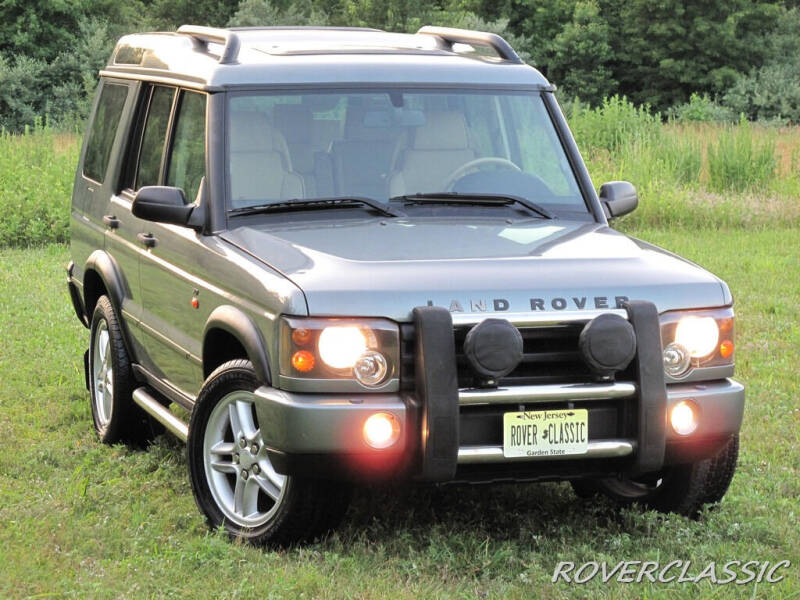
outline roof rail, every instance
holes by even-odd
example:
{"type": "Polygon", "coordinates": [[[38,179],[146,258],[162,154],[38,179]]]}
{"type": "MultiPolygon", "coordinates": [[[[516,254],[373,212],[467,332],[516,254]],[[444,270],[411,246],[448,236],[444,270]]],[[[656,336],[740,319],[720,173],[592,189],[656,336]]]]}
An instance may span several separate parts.
{"type": "Polygon", "coordinates": [[[245,32],[250,31],[313,31],[317,30],[330,31],[376,32],[384,32],[384,30],[374,28],[364,27],[330,26],[300,25],[293,25],[291,26],[237,26],[228,28],[228,31],[232,31],[236,32],[241,31],[245,32]]]}
{"type": "Polygon", "coordinates": [[[218,43],[224,46],[222,53],[218,62],[221,64],[230,64],[235,62],[237,58],[240,46],[240,42],[238,37],[234,32],[224,29],[190,25],[183,25],[176,30],[178,34],[188,35],[198,42],[207,46],[208,43],[218,43]]]}
{"type": "Polygon", "coordinates": [[[430,35],[438,38],[444,42],[448,49],[452,49],[453,44],[459,43],[466,44],[475,44],[491,47],[498,55],[502,59],[515,63],[520,64],[524,63],[508,42],[500,36],[494,33],[482,32],[446,27],[424,26],[416,33],[423,35],[430,35]]]}

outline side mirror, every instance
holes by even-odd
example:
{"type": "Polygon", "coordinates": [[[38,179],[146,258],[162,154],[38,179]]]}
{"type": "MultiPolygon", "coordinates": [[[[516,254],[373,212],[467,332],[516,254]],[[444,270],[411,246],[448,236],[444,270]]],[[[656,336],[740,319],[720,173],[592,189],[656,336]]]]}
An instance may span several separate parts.
{"type": "Polygon", "coordinates": [[[638,196],[634,185],[625,181],[611,181],[603,184],[600,189],[599,196],[605,210],[607,218],[616,218],[630,213],[638,207],[638,196]]]}
{"type": "Polygon", "coordinates": [[[132,203],[131,210],[134,216],[145,220],[183,226],[191,226],[190,221],[193,212],[196,208],[194,204],[186,204],[183,190],[175,187],[159,186],[147,186],[141,188],[136,194],[132,203]]]}

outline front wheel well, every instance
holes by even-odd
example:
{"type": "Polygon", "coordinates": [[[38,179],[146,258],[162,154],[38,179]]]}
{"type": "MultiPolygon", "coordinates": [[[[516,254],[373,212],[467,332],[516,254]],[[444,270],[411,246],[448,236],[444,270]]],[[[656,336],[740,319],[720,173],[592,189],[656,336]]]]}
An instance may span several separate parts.
{"type": "Polygon", "coordinates": [[[90,269],[85,272],[83,280],[84,290],[84,304],[87,317],[90,322],[96,305],[100,297],[108,294],[105,284],[97,271],[90,269]]]}
{"type": "Polygon", "coordinates": [[[220,328],[212,328],[206,334],[203,342],[202,357],[204,379],[208,377],[217,367],[231,360],[238,359],[249,359],[246,349],[240,341],[232,333],[220,328]]]}

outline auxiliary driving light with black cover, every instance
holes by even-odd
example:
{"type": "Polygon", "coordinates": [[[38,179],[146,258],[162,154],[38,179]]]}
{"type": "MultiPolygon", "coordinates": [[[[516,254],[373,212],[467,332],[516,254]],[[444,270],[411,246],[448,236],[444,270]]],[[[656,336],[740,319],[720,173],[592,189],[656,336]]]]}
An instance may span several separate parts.
{"type": "Polygon", "coordinates": [[[626,319],[614,314],[608,313],[597,316],[584,326],[579,338],[579,349],[583,359],[598,379],[603,380],[608,380],[613,378],[615,372],[624,370],[634,358],[636,351],[636,338],[633,327],[626,319]]]}
{"type": "Polygon", "coordinates": [[[463,347],[463,351],[475,373],[490,380],[495,380],[506,375],[515,369],[521,361],[523,353],[523,339],[518,329],[507,320],[495,318],[488,318],[475,325],[467,334],[463,347]]]}

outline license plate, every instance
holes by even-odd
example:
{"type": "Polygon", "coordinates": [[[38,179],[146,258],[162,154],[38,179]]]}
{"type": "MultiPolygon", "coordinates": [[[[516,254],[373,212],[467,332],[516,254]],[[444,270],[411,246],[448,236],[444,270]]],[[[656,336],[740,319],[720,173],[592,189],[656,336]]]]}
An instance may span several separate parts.
{"type": "Polygon", "coordinates": [[[586,454],[588,446],[588,411],[584,409],[568,409],[566,410],[551,410],[516,412],[505,413],[503,420],[503,446],[504,457],[534,457],[557,456],[586,454]]]}

